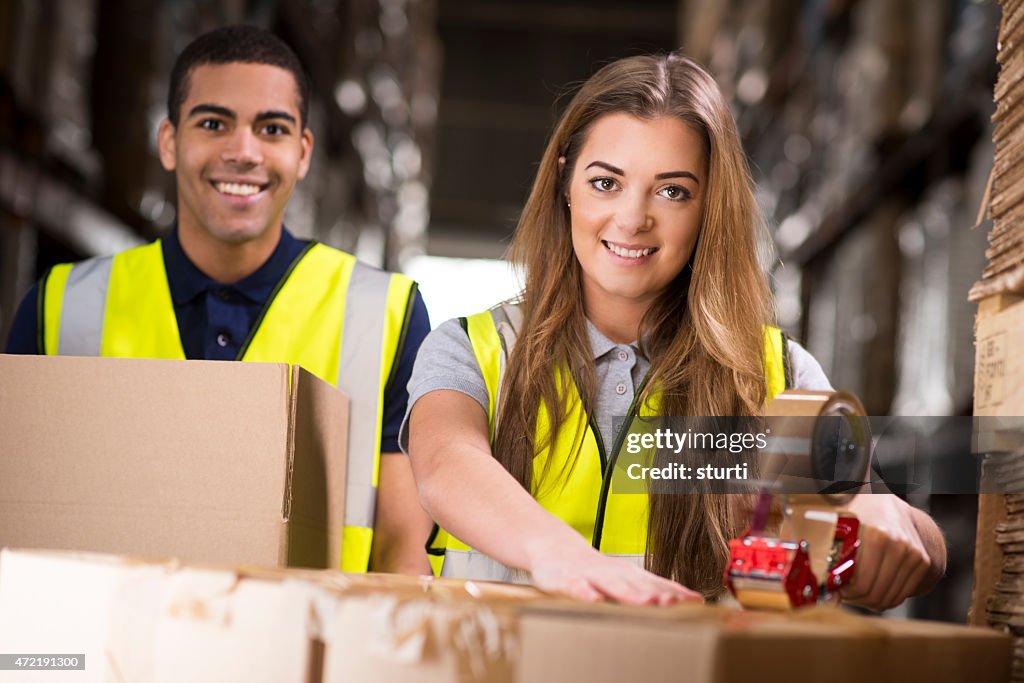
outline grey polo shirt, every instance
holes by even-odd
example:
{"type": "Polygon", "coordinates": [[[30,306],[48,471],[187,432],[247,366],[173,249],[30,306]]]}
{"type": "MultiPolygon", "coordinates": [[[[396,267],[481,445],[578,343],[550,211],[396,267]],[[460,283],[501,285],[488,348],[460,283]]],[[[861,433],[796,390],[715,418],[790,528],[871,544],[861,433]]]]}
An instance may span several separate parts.
{"type": "MultiPolygon", "coordinates": [[[[455,390],[472,397],[486,412],[488,408],[488,392],[467,334],[455,318],[445,322],[428,334],[420,347],[408,386],[409,398],[399,437],[399,444],[404,453],[408,451],[408,416],[416,402],[424,395],[436,390],[455,390]]],[[[617,344],[606,337],[588,320],[587,330],[595,364],[597,388],[593,415],[605,444],[611,445],[614,440],[614,418],[628,415],[634,395],[650,368],[650,363],[635,344],[617,344]]],[[[789,349],[794,388],[827,391],[833,389],[820,365],[802,346],[790,340],[789,349]]]]}

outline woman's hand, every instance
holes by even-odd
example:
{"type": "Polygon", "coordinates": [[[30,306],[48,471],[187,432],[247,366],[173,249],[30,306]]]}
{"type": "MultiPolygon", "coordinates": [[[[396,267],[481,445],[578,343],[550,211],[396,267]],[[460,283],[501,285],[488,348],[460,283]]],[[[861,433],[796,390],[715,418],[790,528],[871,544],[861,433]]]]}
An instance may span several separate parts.
{"type": "Polygon", "coordinates": [[[563,594],[582,601],[597,602],[608,600],[631,605],[655,605],[664,606],[686,601],[703,601],[702,595],[679,584],[644,570],[622,559],[601,554],[579,537],[579,543],[562,544],[558,547],[552,547],[540,540],[528,549],[532,575],[535,585],[546,592],[563,594]]]}
{"type": "Polygon", "coordinates": [[[880,611],[896,607],[908,597],[928,591],[945,571],[946,551],[944,541],[938,528],[928,515],[916,509],[892,494],[861,494],[854,498],[849,508],[860,520],[859,541],[853,580],[840,591],[844,599],[867,608],[880,611]]]}

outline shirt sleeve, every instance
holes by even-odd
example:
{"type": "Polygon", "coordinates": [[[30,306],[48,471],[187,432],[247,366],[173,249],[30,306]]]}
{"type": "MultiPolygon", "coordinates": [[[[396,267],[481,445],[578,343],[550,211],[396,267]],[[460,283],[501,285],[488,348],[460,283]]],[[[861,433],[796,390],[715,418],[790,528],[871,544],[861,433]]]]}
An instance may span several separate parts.
{"type": "Polygon", "coordinates": [[[408,452],[408,416],[416,402],[429,392],[440,390],[453,390],[466,394],[478,402],[484,411],[488,411],[489,399],[486,385],[467,334],[456,318],[445,322],[428,335],[420,349],[408,386],[408,406],[401,426],[399,444],[403,452],[408,452]]]}
{"type": "Polygon", "coordinates": [[[14,316],[5,347],[5,353],[12,354],[41,354],[42,350],[38,346],[38,300],[40,287],[38,281],[30,289],[21,302],[14,316]]]}
{"type": "Polygon", "coordinates": [[[803,347],[793,340],[789,340],[788,345],[793,376],[794,388],[815,391],[833,391],[834,389],[817,360],[803,347]]]}
{"type": "Polygon", "coordinates": [[[407,387],[419,349],[430,330],[429,316],[420,292],[416,290],[403,346],[393,375],[385,392],[382,418],[381,453],[393,453],[399,451],[398,442],[399,431],[405,414],[409,396],[407,387]]]}

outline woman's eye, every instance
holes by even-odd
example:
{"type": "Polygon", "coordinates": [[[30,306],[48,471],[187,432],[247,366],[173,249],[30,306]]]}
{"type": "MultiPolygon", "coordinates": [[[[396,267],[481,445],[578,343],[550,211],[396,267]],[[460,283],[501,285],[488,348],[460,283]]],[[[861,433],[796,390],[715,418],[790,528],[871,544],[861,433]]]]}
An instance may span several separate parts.
{"type": "Polygon", "coordinates": [[[675,201],[681,201],[691,197],[691,193],[684,187],[677,185],[670,185],[661,189],[658,194],[668,199],[675,201]]]}
{"type": "Polygon", "coordinates": [[[589,181],[592,187],[601,192],[608,192],[617,189],[618,185],[617,181],[615,179],[608,177],[598,177],[589,181]]]}

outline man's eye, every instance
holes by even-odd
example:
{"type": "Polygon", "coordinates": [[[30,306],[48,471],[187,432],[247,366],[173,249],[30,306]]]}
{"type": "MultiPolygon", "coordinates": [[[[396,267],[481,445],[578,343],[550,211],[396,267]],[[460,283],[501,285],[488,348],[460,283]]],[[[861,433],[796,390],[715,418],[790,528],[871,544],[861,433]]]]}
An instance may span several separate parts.
{"type": "Polygon", "coordinates": [[[618,184],[615,179],[608,177],[598,177],[589,181],[589,182],[593,188],[601,192],[609,192],[614,190],[617,188],[618,184]]]}
{"type": "Polygon", "coordinates": [[[205,119],[200,121],[199,127],[206,130],[214,131],[218,131],[223,130],[223,124],[221,121],[214,119],[205,119]]]}
{"type": "Polygon", "coordinates": [[[268,135],[274,136],[287,135],[289,131],[288,128],[280,124],[267,124],[263,129],[264,133],[268,135]]]}
{"type": "Polygon", "coordinates": [[[681,201],[691,197],[691,193],[684,187],[677,185],[670,185],[663,188],[659,192],[660,195],[668,199],[676,201],[681,201]]]}

